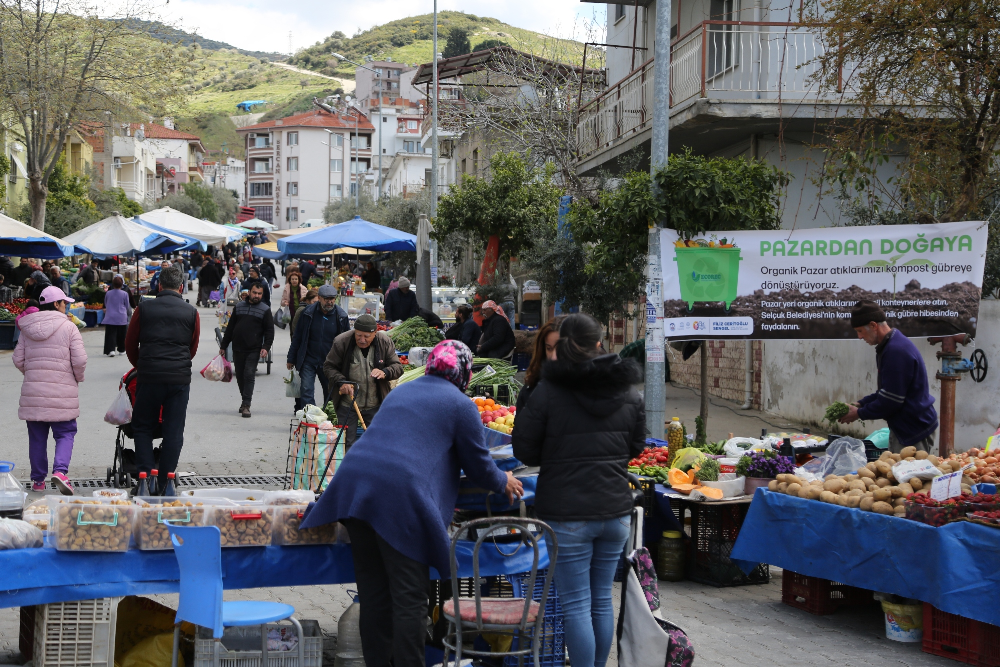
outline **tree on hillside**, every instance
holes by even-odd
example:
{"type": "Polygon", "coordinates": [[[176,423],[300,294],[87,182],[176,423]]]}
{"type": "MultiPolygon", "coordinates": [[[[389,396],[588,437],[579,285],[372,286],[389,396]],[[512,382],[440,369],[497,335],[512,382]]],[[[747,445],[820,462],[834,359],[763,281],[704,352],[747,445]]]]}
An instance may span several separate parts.
{"type": "Polygon", "coordinates": [[[115,120],[160,114],[161,109],[179,96],[177,72],[184,69],[175,46],[133,33],[132,22],[143,17],[146,0],[139,0],[117,15],[101,16],[83,0],[0,0],[0,106],[12,116],[25,138],[32,226],[44,229],[49,179],[55,169],[70,129],[85,126],[105,126],[109,112],[115,120]]]}
{"type": "Polygon", "coordinates": [[[447,38],[447,43],[442,53],[444,58],[449,58],[470,53],[472,49],[469,37],[469,32],[466,28],[460,27],[452,27],[447,38]]]}
{"type": "MultiPolygon", "coordinates": [[[[1000,42],[996,38],[1000,23],[1000,6],[993,1],[939,0],[932,3],[903,0],[827,0],[815,25],[830,46],[818,60],[823,65],[820,82],[828,93],[840,92],[848,102],[846,116],[832,127],[824,147],[828,150],[825,177],[845,204],[844,210],[856,222],[939,222],[986,218],[994,209],[1000,193],[1000,42]]],[[[1000,290],[1000,229],[991,224],[984,291],[1000,290]]]]}

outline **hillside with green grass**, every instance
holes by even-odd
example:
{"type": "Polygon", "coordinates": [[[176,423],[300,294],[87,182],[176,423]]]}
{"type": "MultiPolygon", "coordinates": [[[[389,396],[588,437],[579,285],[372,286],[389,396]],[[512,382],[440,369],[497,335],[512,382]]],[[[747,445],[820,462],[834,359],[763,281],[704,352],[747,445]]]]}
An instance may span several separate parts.
{"type": "MultiPolygon", "coordinates": [[[[338,31],[325,40],[299,52],[289,61],[296,66],[332,76],[353,76],[355,67],[347,62],[338,63],[330,54],[336,52],[360,63],[368,55],[377,60],[390,58],[396,62],[419,64],[432,61],[433,51],[433,14],[425,14],[393,21],[349,37],[338,31]]],[[[575,41],[555,38],[509,25],[497,19],[452,11],[439,12],[439,52],[443,52],[447,36],[452,28],[458,27],[468,31],[472,49],[476,50],[486,41],[488,46],[503,43],[520,50],[567,62],[581,63],[584,44],[575,41]]]]}

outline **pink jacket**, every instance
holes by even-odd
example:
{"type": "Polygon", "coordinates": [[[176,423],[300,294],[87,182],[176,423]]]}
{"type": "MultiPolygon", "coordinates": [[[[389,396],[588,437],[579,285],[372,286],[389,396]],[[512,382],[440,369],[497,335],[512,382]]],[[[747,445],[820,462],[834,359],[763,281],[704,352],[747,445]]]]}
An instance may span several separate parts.
{"type": "MultiPolygon", "coordinates": [[[[280,306],[290,306],[292,297],[291,286],[290,284],[286,283],[283,290],[280,306]]],[[[299,288],[300,297],[299,301],[300,305],[305,298],[308,288],[300,283],[299,288]]]]}
{"type": "Polygon", "coordinates": [[[27,421],[59,422],[73,420],[80,416],[78,384],[84,380],[87,357],[80,332],[65,314],[55,311],[40,311],[23,316],[18,324],[22,332],[13,354],[14,366],[25,375],[21,389],[18,418],[27,421]]]}

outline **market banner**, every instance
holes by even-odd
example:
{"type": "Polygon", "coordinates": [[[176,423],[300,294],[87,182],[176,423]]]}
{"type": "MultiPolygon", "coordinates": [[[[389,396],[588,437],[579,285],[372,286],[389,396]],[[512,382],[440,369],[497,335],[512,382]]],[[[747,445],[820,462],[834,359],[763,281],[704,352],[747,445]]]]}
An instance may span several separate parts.
{"type": "Polygon", "coordinates": [[[793,230],[716,232],[684,241],[674,229],[661,230],[661,254],[665,339],[749,338],[754,339],[854,339],[857,335],[850,325],[850,312],[860,300],[871,299],[882,306],[889,324],[911,338],[965,333],[975,336],[984,270],[988,223],[972,221],[918,225],[866,226],[793,230]]]}

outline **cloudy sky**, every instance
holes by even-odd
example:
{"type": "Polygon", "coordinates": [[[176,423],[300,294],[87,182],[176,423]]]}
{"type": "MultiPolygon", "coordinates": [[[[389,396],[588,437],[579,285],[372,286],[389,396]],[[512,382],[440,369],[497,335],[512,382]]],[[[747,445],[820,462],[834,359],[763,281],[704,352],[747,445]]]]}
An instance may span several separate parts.
{"type": "MultiPolygon", "coordinates": [[[[338,30],[350,35],[373,26],[409,16],[432,12],[433,0],[294,0],[283,2],[268,0],[170,0],[163,9],[164,17],[184,30],[250,50],[289,52],[289,32],[292,32],[292,49],[304,48],[338,30]]],[[[595,12],[602,24],[606,5],[585,3],[575,0],[438,0],[438,10],[458,10],[481,16],[491,16],[514,26],[563,37],[571,37],[580,35],[580,21],[595,19],[595,12]]]]}

